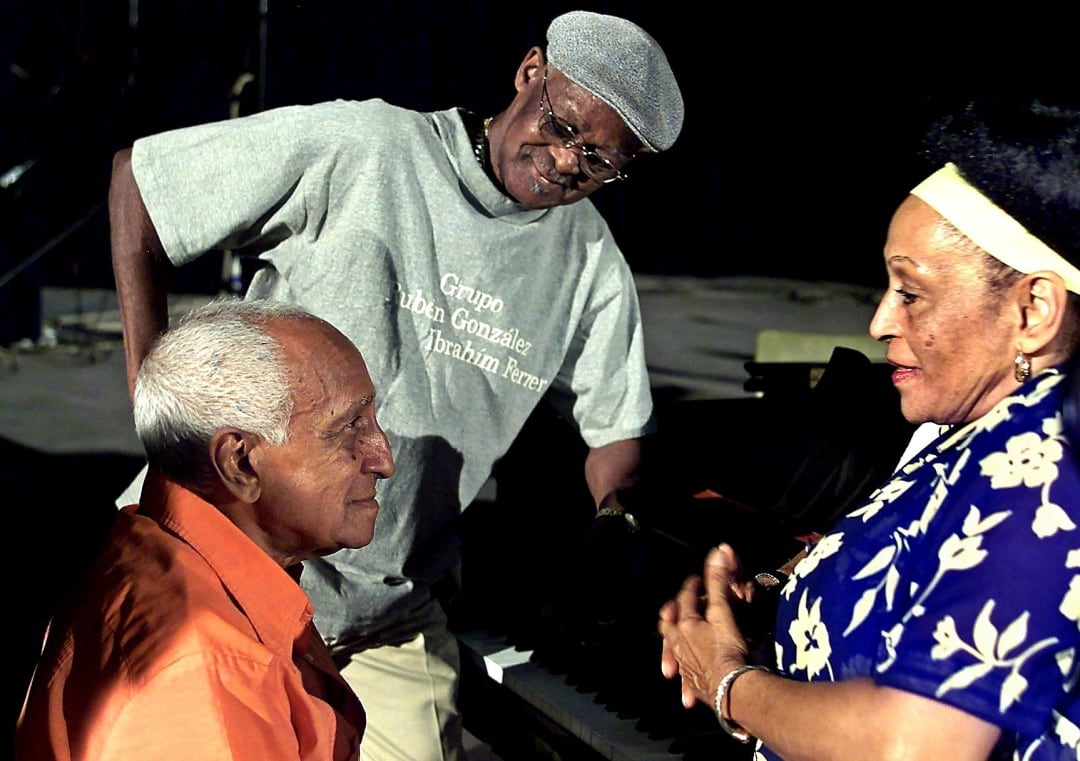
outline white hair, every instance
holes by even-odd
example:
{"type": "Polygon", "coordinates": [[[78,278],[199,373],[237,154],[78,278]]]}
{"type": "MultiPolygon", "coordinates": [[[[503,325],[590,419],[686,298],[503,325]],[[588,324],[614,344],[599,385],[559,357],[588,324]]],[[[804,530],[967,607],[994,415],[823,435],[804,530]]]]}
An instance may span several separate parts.
{"type": "Polygon", "coordinates": [[[134,427],[147,455],[148,463],[183,485],[201,493],[215,478],[208,447],[215,431],[231,426],[259,436],[274,446],[286,442],[293,401],[285,355],[280,343],[265,330],[271,320],[316,320],[313,315],[294,305],[271,301],[243,301],[230,297],[216,300],[190,311],[161,336],[143,361],[136,379],[134,397],[134,427]]]}

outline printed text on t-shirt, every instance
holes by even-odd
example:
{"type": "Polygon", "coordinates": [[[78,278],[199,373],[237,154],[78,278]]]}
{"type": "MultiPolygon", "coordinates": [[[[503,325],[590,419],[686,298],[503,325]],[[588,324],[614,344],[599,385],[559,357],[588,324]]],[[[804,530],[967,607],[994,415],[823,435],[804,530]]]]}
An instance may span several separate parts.
{"type": "Polygon", "coordinates": [[[548,384],[547,380],[527,371],[516,357],[500,357],[490,353],[496,347],[513,352],[521,357],[528,357],[533,343],[522,336],[519,328],[499,325],[496,317],[504,312],[505,302],[498,295],[482,291],[462,282],[457,273],[445,273],[440,280],[439,287],[442,296],[425,294],[421,288],[407,289],[400,283],[395,283],[395,299],[400,307],[430,320],[433,324],[422,345],[426,352],[444,355],[472,365],[531,390],[542,391],[548,384]]]}

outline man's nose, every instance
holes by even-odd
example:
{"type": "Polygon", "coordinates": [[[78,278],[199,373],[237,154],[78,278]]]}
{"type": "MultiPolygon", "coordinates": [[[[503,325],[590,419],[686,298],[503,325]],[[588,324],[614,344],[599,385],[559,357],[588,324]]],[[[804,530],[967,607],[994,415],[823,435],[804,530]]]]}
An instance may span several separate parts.
{"type": "Polygon", "coordinates": [[[373,459],[372,466],[372,470],[382,478],[389,478],[396,472],[396,466],[388,439],[386,438],[385,434],[380,434],[379,439],[374,446],[372,455],[373,459]]]}
{"type": "Polygon", "coordinates": [[[556,170],[561,174],[568,175],[577,175],[581,173],[580,163],[581,159],[580,149],[575,146],[566,147],[566,146],[557,145],[552,147],[556,170]]]}

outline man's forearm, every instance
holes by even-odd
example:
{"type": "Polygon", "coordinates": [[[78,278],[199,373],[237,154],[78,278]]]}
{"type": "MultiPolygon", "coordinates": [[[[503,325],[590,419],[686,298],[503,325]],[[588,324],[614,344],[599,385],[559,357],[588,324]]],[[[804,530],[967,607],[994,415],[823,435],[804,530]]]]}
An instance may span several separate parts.
{"type": "Polygon", "coordinates": [[[170,267],[132,174],[129,149],[114,156],[109,195],[110,247],[124,341],[129,393],[133,393],[135,379],[140,365],[155,338],[168,326],[168,274],[170,267]]]}
{"type": "Polygon", "coordinates": [[[619,507],[617,491],[634,486],[638,481],[641,458],[641,443],[639,439],[627,439],[589,450],[585,463],[585,475],[589,490],[598,509],[608,507],[619,507]]]}

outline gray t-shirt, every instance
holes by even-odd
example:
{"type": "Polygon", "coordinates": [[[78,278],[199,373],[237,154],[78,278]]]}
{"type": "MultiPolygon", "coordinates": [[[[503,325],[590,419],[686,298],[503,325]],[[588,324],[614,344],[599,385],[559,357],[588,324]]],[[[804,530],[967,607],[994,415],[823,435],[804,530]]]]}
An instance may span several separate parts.
{"type": "Polygon", "coordinates": [[[589,200],[545,210],[528,210],[500,193],[477,162],[458,109],[423,114],[373,100],[280,108],[240,119],[176,130],[135,141],[132,165],[142,196],[171,262],[180,266],[213,249],[226,249],[263,260],[246,298],[275,298],[300,304],[336,325],[360,347],[377,390],[377,416],[391,443],[398,471],[378,487],[381,507],[371,545],[306,563],[303,581],[317,612],[317,626],[331,644],[371,634],[427,599],[432,585],[458,568],[460,549],[457,531],[459,514],[475,497],[541,397],[549,389],[564,397],[585,443],[594,447],[650,432],[652,407],[634,279],[603,218],[589,200]]]}

